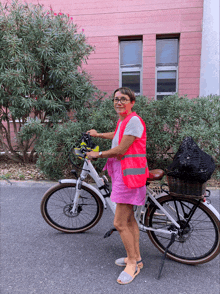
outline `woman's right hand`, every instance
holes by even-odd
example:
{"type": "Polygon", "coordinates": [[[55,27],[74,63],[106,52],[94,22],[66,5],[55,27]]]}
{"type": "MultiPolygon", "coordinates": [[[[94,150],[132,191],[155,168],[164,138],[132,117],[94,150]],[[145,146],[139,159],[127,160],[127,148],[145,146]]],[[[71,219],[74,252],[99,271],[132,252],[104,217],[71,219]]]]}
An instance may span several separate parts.
{"type": "Polygon", "coordinates": [[[95,137],[99,137],[99,136],[98,132],[94,129],[92,129],[86,132],[90,134],[90,136],[95,137]]]}

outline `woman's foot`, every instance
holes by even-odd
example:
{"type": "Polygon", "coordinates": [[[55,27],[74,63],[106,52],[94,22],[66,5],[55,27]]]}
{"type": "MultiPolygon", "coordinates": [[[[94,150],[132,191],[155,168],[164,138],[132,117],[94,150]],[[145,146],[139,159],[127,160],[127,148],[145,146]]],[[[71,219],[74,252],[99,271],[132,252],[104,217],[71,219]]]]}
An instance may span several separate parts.
{"type": "Polygon", "coordinates": [[[140,268],[136,265],[138,264],[127,264],[127,265],[124,271],[122,272],[121,273],[118,278],[117,281],[119,284],[123,284],[124,285],[129,283],[132,282],[135,277],[139,274],[140,270],[140,268]]]}

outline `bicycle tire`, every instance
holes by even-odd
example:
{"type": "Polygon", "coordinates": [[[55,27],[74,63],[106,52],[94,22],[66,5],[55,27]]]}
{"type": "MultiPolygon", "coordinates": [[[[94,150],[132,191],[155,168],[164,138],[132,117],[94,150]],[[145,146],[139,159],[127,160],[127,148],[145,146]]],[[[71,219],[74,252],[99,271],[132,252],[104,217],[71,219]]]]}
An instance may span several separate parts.
{"type": "MultiPolygon", "coordinates": [[[[167,257],[181,263],[194,265],[208,262],[215,258],[219,254],[220,244],[220,228],[218,219],[211,210],[200,201],[199,206],[198,206],[189,223],[183,231],[182,237],[180,234],[177,235],[174,243],[169,248],[167,252],[167,257]]],[[[167,208],[166,209],[179,224],[181,223],[181,228],[185,223],[186,225],[187,215],[185,214],[183,218],[183,206],[186,213],[199,201],[183,197],[173,197],[168,195],[157,199],[161,205],[167,208]],[[181,216],[182,220],[178,222],[177,211],[178,210],[181,216]],[[177,206],[177,210],[175,207],[175,201],[177,206]]],[[[175,227],[160,209],[155,206],[152,206],[146,215],[145,219],[145,223],[148,227],[172,230],[175,227]]],[[[171,237],[166,234],[153,231],[147,231],[149,237],[152,242],[160,252],[164,253],[171,237]]]]}
{"type": "Polygon", "coordinates": [[[80,200],[77,214],[73,215],[70,211],[73,205],[76,183],[63,183],[55,186],[49,189],[45,194],[41,202],[41,212],[43,217],[48,224],[52,227],[62,232],[69,233],[75,233],[84,232],[90,229],[96,225],[100,219],[102,215],[103,211],[103,204],[101,200],[97,194],[92,190],[82,184],[82,187],[80,195],[80,200]]]}

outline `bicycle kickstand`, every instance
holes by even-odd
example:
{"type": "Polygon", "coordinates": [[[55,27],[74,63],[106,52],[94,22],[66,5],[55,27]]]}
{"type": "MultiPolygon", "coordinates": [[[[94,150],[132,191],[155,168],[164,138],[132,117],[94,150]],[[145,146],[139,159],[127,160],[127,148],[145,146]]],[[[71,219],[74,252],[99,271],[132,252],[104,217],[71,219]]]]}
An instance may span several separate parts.
{"type": "Polygon", "coordinates": [[[161,265],[159,270],[158,279],[159,280],[163,269],[166,256],[167,252],[169,248],[175,241],[176,234],[174,233],[171,234],[171,239],[165,250],[163,257],[162,255],[162,260],[161,265]]]}

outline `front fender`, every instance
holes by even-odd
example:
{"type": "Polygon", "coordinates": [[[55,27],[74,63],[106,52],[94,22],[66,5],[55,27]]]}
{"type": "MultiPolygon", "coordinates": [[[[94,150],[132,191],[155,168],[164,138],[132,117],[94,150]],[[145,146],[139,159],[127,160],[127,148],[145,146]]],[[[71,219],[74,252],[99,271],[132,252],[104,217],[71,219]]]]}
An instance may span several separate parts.
{"type": "MultiPolygon", "coordinates": [[[[83,181],[82,182],[82,186],[84,186],[88,188],[98,195],[98,197],[102,200],[105,210],[107,207],[105,199],[99,190],[95,187],[94,186],[83,181]]],[[[63,179],[59,180],[60,185],[62,183],[75,183],[76,185],[77,181],[78,180],[72,179],[63,179]]]]}

